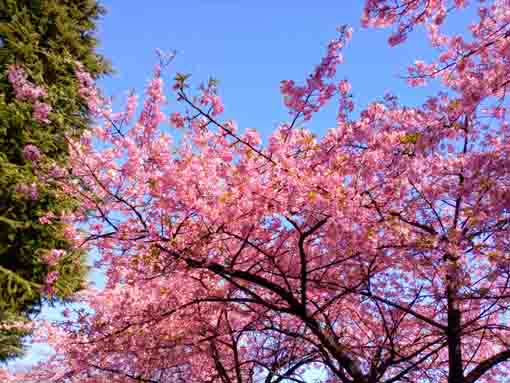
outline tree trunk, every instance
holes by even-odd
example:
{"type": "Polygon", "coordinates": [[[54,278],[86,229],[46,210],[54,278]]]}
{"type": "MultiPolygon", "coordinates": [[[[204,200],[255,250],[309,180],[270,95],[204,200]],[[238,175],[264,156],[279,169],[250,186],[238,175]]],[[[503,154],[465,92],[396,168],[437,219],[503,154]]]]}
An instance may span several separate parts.
{"type": "Polygon", "coordinates": [[[449,370],[448,383],[464,383],[461,341],[461,313],[458,304],[457,294],[458,290],[457,279],[458,281],[458,268],[455,260],[449,260],[451,263],[448,273],[447,280],[447,298],[448,322],[447,335],[449,359],[449,370]]]}

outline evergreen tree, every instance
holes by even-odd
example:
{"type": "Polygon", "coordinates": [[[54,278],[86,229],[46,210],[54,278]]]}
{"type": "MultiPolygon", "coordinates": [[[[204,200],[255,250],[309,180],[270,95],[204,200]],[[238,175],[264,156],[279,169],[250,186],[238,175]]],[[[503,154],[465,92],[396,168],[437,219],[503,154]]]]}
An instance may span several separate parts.
{"type": "Polygon", "coordinates": [[[63,164],[67,156],[66,136],[81,134],[90,121],[90,114],[80,95],[75,71],[79,65],[95,78],[110,72],[110,65],[95,51],[97,41],[94,35],[97,20],[105,11],[95,0],[0,0],[0,324],[0,361],[22,354],[22,336],[27,332],[16,323],[26,321],[39,310],[44,301],[64,300],[83,285],[86,271],[83,253],[70,247],[69,236],[64,230],[59,218],[65,212],[72,211],[75,201],[66,196],[59,195],[36,180],[34,168],[38,165],[34,161],[40,152],[63,164]],[[58,261],[48,262],[52,249],[62,249],[58,261]],[[45,290],[45,280],[57,278],[53,292],[45,290]],[[41,219],[51,219],[52,225],[41,224],[41,219]]]}

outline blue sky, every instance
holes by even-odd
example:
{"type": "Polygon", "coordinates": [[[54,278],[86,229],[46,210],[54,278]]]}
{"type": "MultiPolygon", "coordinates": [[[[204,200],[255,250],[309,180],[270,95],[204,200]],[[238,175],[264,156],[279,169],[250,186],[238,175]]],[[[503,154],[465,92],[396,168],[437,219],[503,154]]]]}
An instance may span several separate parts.
{"type": "MultiPolygon", "coordinates": [[[[359,23],[363,2],[359,0],[292,1],[204,0],[188,0],[184,1],[164,0],[137,1],[105,0],[101,2],[109,11],[99,24],[100,52],[111,60],[117,73],[99,82],[105,92],[123,99],[127,90],[134,88],[141,95],[156,61],[155,48],[167,51],[176,50],[178,54],[173,64],[168,68],[167,77],[169,84],[176,71],[192,74],[191,84],[197,85],[211,76],[220,80],[219,90],[225,104],[225,118],[237,120],[240,129],[257,128],[265,138],[278,123],[289,119],[279,92],[279,82],[284,79],[303,80],[320,60],[329,41],[337,36],[336,27],[342,24],[350,24],[354,29],[353,40],[344,52],[345,64],[339,67],[338,77],[351,80],[356,104],[362,107],[371,101],[381,98],[389,89],[406,104],[419,104],[429,92],[425,89],[410,89],[398,76],[406,73],[406,67],[416,59],[426,59],[433,54],[423,33],[414,33],[403,47],[390,48],[387,44],[389,30],[363,30],[359,23]]],[[[320,135],[328,128],[334,126],[334,103],[307,126],[320,135]]],[[[41,357],[44,348],[39,347],[31,350],[24,359],[11,363],[12,368],[29,365],[41,357]]],[[[61,309],[45,310],[43,315],[54,318],[61,309]]],[[[473,15],[463,14],[463,23],[473,15]]],[[[170,108],[176,99],[170,97],[170,108]]]]}
{"type": "MultiPolygon", "coordinates": [[[[340,67],[339,78],[346,77],[352,81],[354,94],[361,105],[382,96],[386,90],[392,89],[402,96],[408,88],[397,76],[406,72],[406,66],[417,58],[417,51],[414,46],[423,48],[427,43],[422,34],[413,34],[409,45],[391,49],[387,44],[388,31],[362,30],[359,23],[363,0],[352,0],[312,2],[298,1],[197,0],[177,1],[152,0],[144,3],[129,1],[110,0],[102,2],[109,11],[100,26],[101,52],[111,59],[118,74],[101,82],[105,88],[119,97],[128,88],[142,89],[150,75],[155,60],[154,49],[159,48],[165,51],[176,50],[179,54],[167,73],[170,81],[174,70],[192,74],[191,83],[197,85],[211,76],[220,80],[220,91],[225,103],[226,111],[225,117],[237,119],[240,128],[257,128],[266,136],[278,123],[287,118],[287,112],[282,106],[279,85],[280,80],[287,79],[301,80],[307,76],[323,56],[328,41],[335,37],[337,26],[345,23],[353,25],[355,32],[353,41],[345,52],[345,64],[340,67]]],[[[316,130],[334,126],[333,114],[329,113],[326,118],[319,117],[320,127],[308,126],[316,130]]],[[[417,103],[421,98],[409,94],[407,100],[417,103]]]]}

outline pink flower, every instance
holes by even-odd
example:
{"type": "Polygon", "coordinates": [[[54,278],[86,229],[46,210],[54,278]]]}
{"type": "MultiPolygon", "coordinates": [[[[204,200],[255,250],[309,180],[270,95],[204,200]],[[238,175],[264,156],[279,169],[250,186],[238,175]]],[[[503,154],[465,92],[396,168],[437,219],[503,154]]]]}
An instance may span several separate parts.
{"type": "Polygon", "coordinates": [[[212,96],[211,97],[211,101],[213,109],[213,113],[211,114],[215,115],[220,114],[224,112],[224,107],[222,102],[219,96],[215,95],[214,95],[212,96]]]}
{"type": "Polygon", "coordinates": [[[254,146],[260,145],[261,141],[259,133],[254,129],[248,129],[245,134],[243,138],[244,138],[244,140],[252,145],[256,145],[254,146]]]}
{"type": "Polygon", "coordinates": [[[65,170],[62,168],[58,166],[54,166],[56,167],[52,168],[49,174],[51,177],[56,178],[60,178],[64,176],[65,174],[65,170]]]}
{"type": "Polygon", "coordinates": [[[352,27],[348,26],[349,27],[346,27],[344,31],[345,38],[348,42],[349,41],[352,39],[353,30],[352,27]]]}
{"type": "Polygon", "coordinates": [[[54,290],[54,285],[57,280],[59,276],[59,272],[55,270],[50,272],[49,272],[46,277],[44,283],[43,292],[48,296],[53,294],[54,290]]]}
{"type": "Polygon", "coordinates": [[[8,79],[12,86],[15,94],[16,98],[23,101],[28,101],[35,102],[38,98],[46,96],[46,91],[42,87],[34,85],[27,79],[27,75],[23,68],[19,66],[15,65],[10,65],[8,68],[8,79]]]}
{"type": "Polygon", "coordinates": [[[224,107],[220,97],[218,95],[209,93],[209,90],[204,90],[204,92],[201,98],[200,99],[200,103],[203,105],[211,105],[213,110],[212,111],[212,116],[220,114],[224,112],[224,107]]]}
{"type": "Polygon", "coordinates": [[[44,262],[50,266],[53,266],[58,263],[59,260],[66,254],[65,250],[61,250],[53,249],[43,258],[44,262]]]}
{"type": "Polygon", "coordinates": [[[45,89],[32,83],[27,79],[27,75],[23,68],[15,65],[10,65],[8,68],[8,79],[13,88],[15,96],[18,100],[31,102],[33,109],[33,118],[39,122],[48,123],[48,115],[52,108],[50,105],[39,100],[48,95],[45,89]]]}
{"type": "Polygon", "coordinates": [[[42,224],[47,224],[51,223],[51,220],[56,217],[55,216],[52,212],[48,212],[48,213],[39,218],[39,222],[42,224]]]}
{"type": "Polygon", "coordinates": [[[221,157],[223,161],[228,162],[232,161],[233,157],[231,153],[227,152],[225,152],[221,154],[221,157]]]}
{"type": "Polygon", "coordinates": [[[342,95],[346,95],[351,91],[351,87],[350,83],[346,80],[341,80],[343,81],[340,81],[338,88],[342,95]]]}
{"type": "Polygon", "coordinates": [[[398,32],[393,34],[389,37],[388,42],[390,46],[394,46],[398,45],[402,43],[406,40],[407,36],[403,33],[402,32],[398,32]]]}
{"type": "Polygon", "coordinates": [[[454,0],[454,3],[457,8],[464,8],[466,5],[466,0],[454,0]]]}
{"type": "Polygon", "coordinates": [[[100,116],[102,111],[102,107],[104,103],[100,96],[99,92],[95,86],[94,81],[91,75],[83,70],[83,66],[78,63],[75,72],[76,78],[78,79],[79,87],[79,94],[84,100],[90,112],[95,116],[100,116]]]}
{"type": "Polygon", "coordinates": [[[170,122],[174,127],[179,128],[183,128],[184,126],[184,119],[180,113],[179,112],[175,112],[171,114],[170,118],[170,122]]]}
{"type": "Polygon", "coordinates": [[[39,150],[35,145],[29,144],[24,147],[23,152],[23,157],[28,161],[35,162],[39,160],[41,155],[40,151],[39,150]]]}
{"type": "Polygon", "coordinates": [[[232,133],[236,133],[238,129],[237,123],[236,122],[232,120],[227,120],[229,121],[225,121],[223,125],[227,129],[232,133]]]}
{"type": "Polygon", "coordinates": [[[52,285],[58,278],[59,274],[57,271],[53,271],[49,273],[48,274],[45,280],[45,284],[50,285],[52,285]]]}
{"type": "Polygon", "coordinates": [[[130,121],[135,111],[137,103],[137,96],[134,94],[130,94],[128,98],[127,103],[125,115],[125,121],[128,122],[130,121]]]}
{"type": "Polygon", "coordinates": [[[30,186],[28,197],[32,200],[34,201],[38,199],[39,194],[38,192],[37,185],[34,183],[33,182],[30,186]]]}
{"type": "Polygon", "coordinates": [[[26,198],[33,201],[37,200],[39,195],[37,185],[33,183],[29,185],[25,184],[18,184],[16,187],[16,192],[20,193],[21,194],[26,198]]]}
{"type": "Polygon", "coordinates": [[[52,110],[51,106],[44,102],[36,101],[33,105],[33,115],[34,119],[40,122],[47,123],[49,122],[48,117],[49,112],[52,110]]]}
{"type": "Polygon", "coordinates": [[[340,37],[331,41],[328,45],[327,52],[315,69],[313,73],[307,78],[305,85],[300,86],[289,80],[285,80],[280,83],[280,90],[284,98],[284,103],[290,110],[292,114],[297,113],[302,114],[305,120],[309,120],[314,112],[318,112],[332,97],[337,87],[333,84],[328,84],[327,79],[331,79],[335,76],[338,65],[342,63],[343,59],[341,51],[345,42],[349,39],[351,32],[348,28],[339,28],[340,37]]]}

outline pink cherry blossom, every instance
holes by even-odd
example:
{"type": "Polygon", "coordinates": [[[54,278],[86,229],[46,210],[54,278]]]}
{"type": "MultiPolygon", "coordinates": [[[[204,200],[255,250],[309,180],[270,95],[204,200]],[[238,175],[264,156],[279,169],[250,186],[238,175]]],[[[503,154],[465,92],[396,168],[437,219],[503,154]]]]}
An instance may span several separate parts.
{"type": "Polygon", "coordinates": [[[33,115],[34,119],[38,121],[47,123],[49,122],[48,117],[49,113],[52,109],[50,105],[46,103],[38,101],[36,101],[33,105],[33,115]]]}
{"type": "Polygon", "coordinates": [[[39,196],[39,192],[36,183],[33,183],[29,184],[18,184],[16,187],[16,192],[20,193],[22,195],[26,198],[33,201],[37,200],[39,196]]]}
{"type": "Polygon", "coordinates": [[[24,147],[23,152],[23,157],[27,160],[32,162],[36,162],[40,159],[41,155],[41,154],[37,146],[30,144],[29,144],[24,147]]]}
{"type": "Polygon", "coordinates": [[[33,109],[33,117],[36,121],[44,123],[49,123],[48,115],[51,110],[51,106],[47,103],[39,100],[47,96],[47,92],[43,87],[35,85],[28,80],[28,77],[25,71],[22,67],[15,65],[10,65],[8,68],[8,79],[13,88],[15,96],[18,100],[31,102],[33,109]]]}
{"type": "Polygon", "coordinates": [[[66,253],[64,250],[53,249],[44,257],[44,261],[50,266],[55,266],[59,261],[66,253]]]}
{"type": "Polygon", "coordinates": [[[183,128],[184,126],[184,119],[180,113],[178,112],[173,112],[170,117],[170,122],[174,127],[179,128],[183,128]]]}

